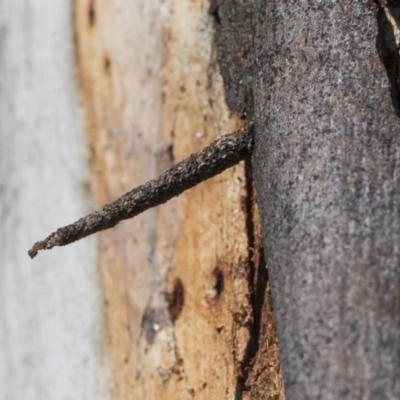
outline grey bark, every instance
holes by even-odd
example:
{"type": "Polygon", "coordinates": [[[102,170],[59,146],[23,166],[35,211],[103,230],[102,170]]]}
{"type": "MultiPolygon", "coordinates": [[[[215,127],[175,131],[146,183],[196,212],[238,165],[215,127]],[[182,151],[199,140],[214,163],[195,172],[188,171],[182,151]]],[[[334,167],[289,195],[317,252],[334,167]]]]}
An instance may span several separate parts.
{"type": "Polygon", "coordinates": [[[261,213],[265,254],[270,276],[281,351],[281,360],[287,400],[312,399],[400,399],[400,122],[397,113],[399,59],[398,54],[398,7],[395,3],[378,5],[370,1],[312,1],[254,0],[243,4],[239,1],[223,1],[212,10],[219,27],[219,60],[227,91],[228,104],[236,111],[255,120],[255,144],[252,160],[259,206],[261,213]],[[239,20],[242,30],[231,28],[239,20]]]}

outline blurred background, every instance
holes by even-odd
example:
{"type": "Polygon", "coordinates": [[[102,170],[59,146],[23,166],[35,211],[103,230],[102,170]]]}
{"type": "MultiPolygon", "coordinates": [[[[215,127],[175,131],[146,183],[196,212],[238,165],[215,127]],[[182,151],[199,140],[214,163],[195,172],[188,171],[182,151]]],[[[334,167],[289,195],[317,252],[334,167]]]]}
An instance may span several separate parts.
{"type": "Polygon", "coordinates": [[[86,137],[75,73],[74,46],[73,3],[68,0],[54,2],[38,1],[6,1],[0,3],[0,399],[110,399],[107,382],[108,377],[101,351],[102,320],[101,307],[102,300],[98,262],[97,240],[93,237],[65,251],[51,252],[33,261],[27,256],[27,249],[59,225],[66,224],[93,209],[93,197],[87,187],[90,175],[86,137]]]}

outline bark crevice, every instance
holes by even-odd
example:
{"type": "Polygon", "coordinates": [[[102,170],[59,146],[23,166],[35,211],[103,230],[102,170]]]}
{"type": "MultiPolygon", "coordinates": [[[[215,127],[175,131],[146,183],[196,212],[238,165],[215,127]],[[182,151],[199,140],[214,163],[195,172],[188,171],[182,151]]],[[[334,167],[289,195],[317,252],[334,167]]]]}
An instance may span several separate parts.
{"type": "Polygon", "coordinates": [[[391,87],[391,96],[394,109],[397,116],[400,117],[400,56],[399,52],[400,46],[400,7],[397,3],[395,6],[392,2],[381,1],[377,1],[379,8],[377,15],[378,26],[377,47],[380,59],[385,68],[391,87]]]}

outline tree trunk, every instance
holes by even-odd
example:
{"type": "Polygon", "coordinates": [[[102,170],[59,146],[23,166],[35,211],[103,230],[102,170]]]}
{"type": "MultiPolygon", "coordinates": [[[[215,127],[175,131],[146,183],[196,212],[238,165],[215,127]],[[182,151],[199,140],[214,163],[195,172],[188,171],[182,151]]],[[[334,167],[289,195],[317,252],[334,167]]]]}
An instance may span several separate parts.
{"type": "Polygon", "coordinates": [[[13,399],[95,398],[100,399],[284,399],[278,345],[270,299],[270,279],[280,342],[286,399],[400,399],[400,346],[399,255],[400,224],[397,162],[400,156],[399,129],[399,10],[394,1],[333,1],[193,0],[75,0],[73,14],[65,0],[55,9],[41,2],[4,0],[0,5],[0,121],[2,194],[0,244],[1,270],[0,287],[0,398],[13,399]],[[251,162],[243,163],[202,184],[174,200],[99,235],[97,249],[93,238],[40,256],[32,266],[25,254],[32,242],[81,215],[90,207],[89,187],[97,208],[198,150],[223,133],[234,131],[243,124],[242,118],[255,121],[255,148],[251,162]],[[253,173],[261,218],[259,222],[252,179],[253,173]],[[85,133],[90,163],[84,160],[85,133]],[[82,122],[77,107],[80,96],[84,117],[82,122]]]}

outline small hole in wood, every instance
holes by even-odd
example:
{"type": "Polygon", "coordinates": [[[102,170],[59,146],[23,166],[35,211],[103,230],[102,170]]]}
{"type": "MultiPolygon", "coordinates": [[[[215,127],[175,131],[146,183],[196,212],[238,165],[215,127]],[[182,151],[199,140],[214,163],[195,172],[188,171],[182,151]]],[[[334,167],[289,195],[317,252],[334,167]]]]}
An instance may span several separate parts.
{"type": "Polygon", "coordinates": [[[184,287],[180,279],[176,279],[174,283],[174,287],[172,293],[167,295],[168,310],[170,318],[173,323],[178,319],[182,311],[184,304],[184,299],[185,295],[184,291],[184,287]]]}
{"type": "Polygon", "coordinates": [[[221,295],[224,289],[224,276],[222,270],[221,270],[218,268],[217,268],[213,271],[213,275],[215,278],[214,290],[216,291],[216,296],[218,299],[221,295]]]}
{"type": "Polygon", "coordinates": [[[110,73],[111,67],[111,62],[110,58],[106,55],[104,58],[104,71],[108,74],[110,73]]]}
{"type": "Polygon", "coordinates": [[[94,26],[94,25],[96,21],[96,13],[95,9],[94,0],[91,0],[89,6],[88,16],[89,24],[91,27],[94,26]]]}

